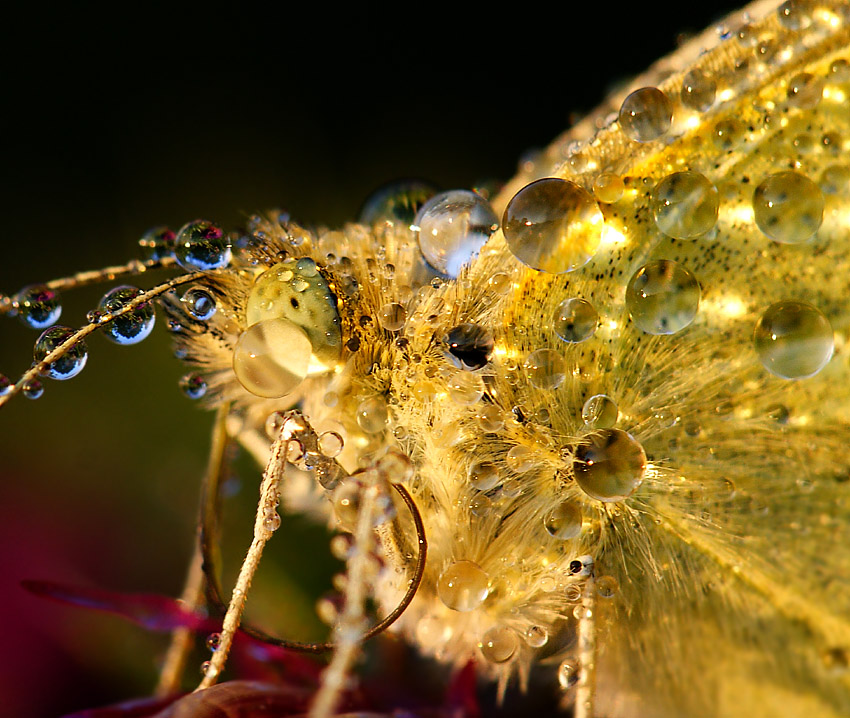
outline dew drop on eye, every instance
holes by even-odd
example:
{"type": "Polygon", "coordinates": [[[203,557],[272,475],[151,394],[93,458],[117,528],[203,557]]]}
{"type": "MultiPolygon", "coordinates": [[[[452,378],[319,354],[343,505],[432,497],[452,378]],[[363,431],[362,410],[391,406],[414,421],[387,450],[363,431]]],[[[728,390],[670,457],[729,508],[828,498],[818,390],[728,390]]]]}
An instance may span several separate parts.
{"type": "Polygon", "coordinates": [[[292,322],[279,318],[265,320],[251,326],[239,338],[233,356],[233,369],[241,385],[254,395],[267,398],[278,398],[291,393],[307,376],[312,350],[310,339],[303,330],[292,322]]]}

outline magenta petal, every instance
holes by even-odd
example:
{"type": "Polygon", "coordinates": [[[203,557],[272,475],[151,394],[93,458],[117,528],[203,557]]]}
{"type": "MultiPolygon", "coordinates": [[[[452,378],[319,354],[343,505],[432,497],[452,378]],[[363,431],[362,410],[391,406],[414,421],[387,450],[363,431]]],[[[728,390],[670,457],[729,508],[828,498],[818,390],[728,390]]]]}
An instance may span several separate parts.
{"type": "Polygon", "coordinates": [[[311,689],[289,685],[274,685],[265,683],[248,681],[230,681],[183,697],[151,718],[283,718],[303,713],[309,706],[313,693],[311,689]]]}
{"type": "Polygon", "coordinates": [[[179,627],[186,627],[193,630],[213,632],[220,629],[220,620],[213,620],[200,613],[187,610],[180,602],[174,599],[154,594],[128,594],[97,589],[76,587],[45,581],[26,580],[21,582],[22,587],[35,595],[64,603],[91,609],[115,613],[152,631],[169,631],[179,627]]]}

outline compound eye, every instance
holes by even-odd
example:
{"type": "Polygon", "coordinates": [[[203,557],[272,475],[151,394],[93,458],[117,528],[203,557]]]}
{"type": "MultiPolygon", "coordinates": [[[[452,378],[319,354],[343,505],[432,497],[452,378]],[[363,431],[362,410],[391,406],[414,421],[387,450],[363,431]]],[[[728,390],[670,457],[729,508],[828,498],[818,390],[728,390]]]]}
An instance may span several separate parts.
{"type": "Polygon", "coordinates": [[[312,354],[309,365],[309,374],[320,373],[333,367],[339,359],[342,346],[341,322],[337,306],[337,298],[320,272],[315,262],[311,258],[303,257],[298,259],[291,258],[272,267],[257,278],[248,299],[246,317],[248,326],[272,319],[283,319],[296,325],[307,335],[312,349],[312,354]]]}

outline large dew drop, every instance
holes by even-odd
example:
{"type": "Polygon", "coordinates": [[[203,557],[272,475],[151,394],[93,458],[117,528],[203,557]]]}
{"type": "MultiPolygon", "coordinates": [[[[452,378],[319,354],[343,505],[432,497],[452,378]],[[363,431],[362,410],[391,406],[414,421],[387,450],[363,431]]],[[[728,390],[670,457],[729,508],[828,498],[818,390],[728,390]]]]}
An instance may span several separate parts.
{"type": "Polygon", "coordinates": [[[575,183],[557,178],[544,178],[528,185],[519,191],[508,204],[503,217],[503,229],[506,242],[510,250],[519,261],[536,270],[557,274],[573,271],[585,265],[595,254],[601,242],[603,226],[603,216],[593,196],[575,183]]]}
{"type": "Polygon", "coordinates": [[[440,577],[437,584],[437,593],[442,602],[450,609],[461,612],[469,612],[474,610],[482,604],[489,594],[489,576],[478,564],[467,560],[461,560],[453,563],[447,567],[440,577]]]}
{"type": "Polygon", "coordinates": [[[466,190],[453,190],[435,195],[421,207],[414,221],[414,227],[418,229],[419,247],[426,261],[439,272],[455,279],[462,268],[478,255],[479,251],[498,227],[498,218],[487,201],[477,193],[466,190]]]}
{"type": "Polygon", "coordinates": [[[233,368],[237,378],[246,390],[260,397],[275,398],[285,396],[294,390],[306,377],[312,352],[310,340],[304,331],[292,322],[280,318],[266,320],[250,326],[240,337],[233,354],[233,368]]]}
{"type": "MultiPolygon", "coordinates": [[[[150,335],[155,323],[154,305],[150,302],[144,302],[137,307],[105,324],[103,329],[105,336],[116,344],[125,345],[131,345],[141,342],[150,335]]],[[[112,289],[103,296],[98,306],[99,315],[115,313],[123,308],[143,293],[140,288],[124,285],[112,289]]]]}
{"type": "Polygon", "coordinates": [[[829,321],[819,309],[807,303],[792,301],[783,301],[771,305],[759,319],[755,327],[753,340],[760,362],[772,374],[785,379],[798,379],[814,376],[830,361],[834,347],[833,331],[829,321]]]}
{"type": "Polygon", "coordinates": [[[785,171],[771,175],[762,181],[755,190],[752,202],[755,221],[761,231],[770,238],[780,243],[797,244],[807,241],[819,228],[823,220],[824,200],[822,192],[816,184],[803,175],[793,171],[785,171]]]}
{"type": "Polygon", "coordinates": [[[626,303],[632,320],[641,330],[650,334],[661,335],[676,333],[690,324],[696,316],[701,293],[699,284],[694,275],[682,265],[669,260],[655,260],[640,268],[629,282],[626,292],[626,303]]]}
{"type": "Polygon", "coordinates": [[[185,269],[191,271],[208,271],[223,268],[229,264],[231,257],[231,250],[223,230],[207,220],[196,220],[183,226],[179,231],[175,240],[175,256],[179,264],[185,269]]]}
{"type": "Polygon", "coordinates": [[[627,432],[616,429],[602,429],[591,434],[576,446],[573,464],[574,475],[577,483],[589,497],[605,502],[614,502],[622,500],[633,494],[642,482],[646,466],[646,457],[642,446],[627,432]]]}
{"type": "Polygon", "coordinates": [[[647,142],[655,140],[665,135],[671,126],[673,113],[670,101],[662,91],[654,87],[645,87],[632,92],[622,103],[619,114],[619,123],[621,128],[626,135],[637,142],[647,142]]]}
{"type": "MultiPolygon", "coordinates": [[[[86,365],[88,355],[86,343],[81,340],[66,351],[64,355],[47,366],[46,375],[53,379],[60,380],[70,379],[78,375],[86,365]]],[[[34,349],[34,358],[36,362],[40,362],[44,359],[54,350],[66,341],[75,333],[72,328],[60,326],[54,326],[44,331],[37,340],[34,349]]]]}
{"type": "Polygon", "coordinates": [[[719,206],[719,195],[713,184],[704,175],[694,172],[677,172],[667,176],[656,186],[652,194],[652,207],[656,225],[665,234],[676,239],[691,239],[701,236],[713,228],[717,222],[719,206]]]}

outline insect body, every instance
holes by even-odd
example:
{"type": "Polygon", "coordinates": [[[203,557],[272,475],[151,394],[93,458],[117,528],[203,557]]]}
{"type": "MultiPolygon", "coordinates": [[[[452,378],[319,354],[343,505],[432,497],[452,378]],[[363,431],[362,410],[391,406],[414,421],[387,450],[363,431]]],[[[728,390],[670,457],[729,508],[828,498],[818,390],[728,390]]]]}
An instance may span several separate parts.
{"type": "MultiPolygon", "coordinates": [[[[412,226],[387,213],[371,224],[311,232],[277,215],[258,220],[229,245],[206,224],[190,223],[175,237],[177,261],[191,272],[94,320],[107,327],[137,314],[158,296],[175,325],[176,351],[192,368],[186,386],[225,415],[229,432],[268,466],[248,567],[276,528],[277,483],[285,495],[307,473],[307,500],[355,536],[348,600],[336,634],[341,673],[363,631],[356,593],[368,586],[384,614],[405,607],[391,629],[441,661],[461,666],[471,659],[503,689],[514,678],[524,687],[531,667],[547,652],[555,655],[560,682],[575,716],[752,716],[778,713],[841,716],[850,711],[848,593],[840,588],[849,575],[846,447],[850,433],[847,339],[850,200],[850,20],[846,3],[784,4],[696,58],[691,46],[583,123],[528,165],[490,204],[473,192],[439,195],[421,207],[412,226]],[[363,559],[373,526],[388,570],[371,574],[363,559]],[[297,404],[304,416],[277,414],[297,404]]],[[[37,369],[68,372],[82,336],[63,334],[43,340],[37,369]]],[[[224,634],[230,641],[252,576],[250,565],[232,597],[224,634]]],[[[215,658],[204,685],[212,684],[222,666],[215,658]]]]}

